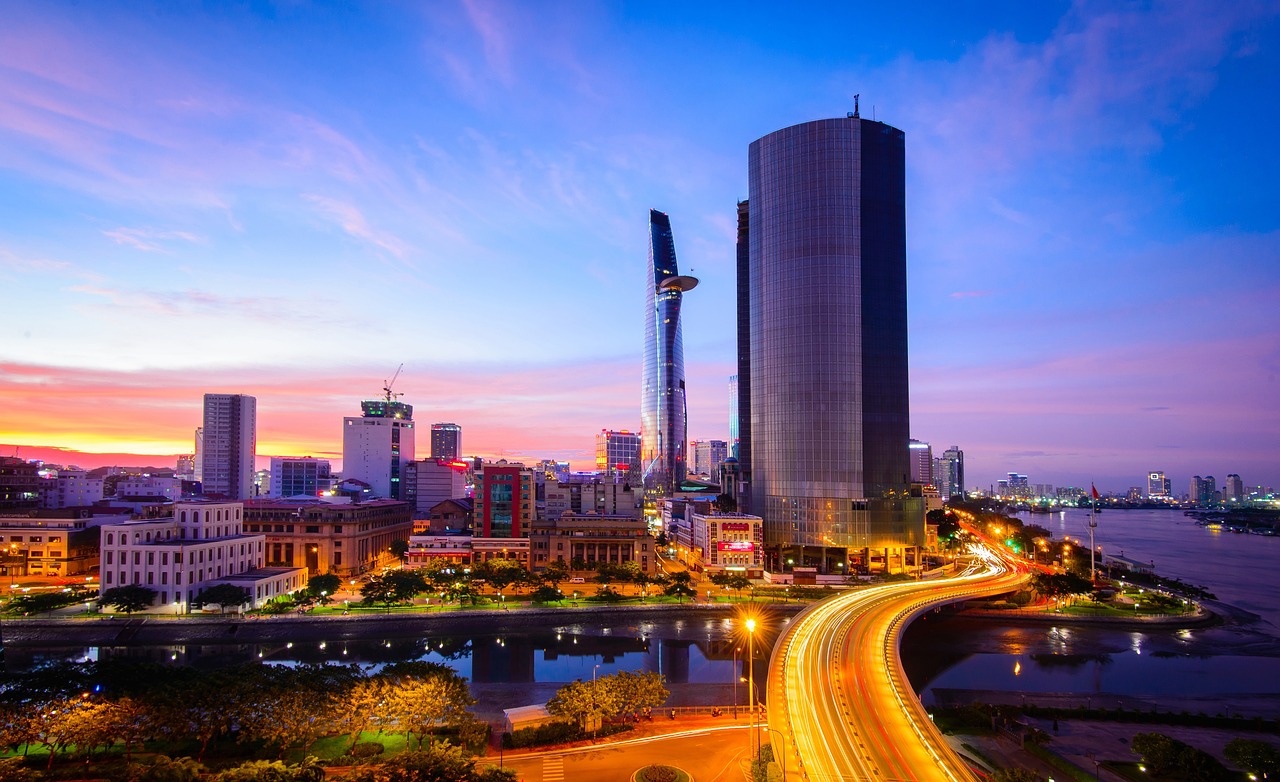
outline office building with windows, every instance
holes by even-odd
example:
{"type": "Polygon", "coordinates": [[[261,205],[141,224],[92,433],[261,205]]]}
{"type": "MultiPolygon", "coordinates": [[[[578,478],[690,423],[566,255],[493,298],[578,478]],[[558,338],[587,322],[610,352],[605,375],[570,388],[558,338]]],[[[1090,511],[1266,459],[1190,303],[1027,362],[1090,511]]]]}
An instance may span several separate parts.
{"type": "Polygon", "coordinates": [[[430,458],[452,461],[458,459],[461,453],[461,427],[454,423],[443,422],[433,424],[431,428],[431,447],[430,458]]]}
{"type": "Polygon", "coordinates": [[[641,435],[624,430],[613,430],[603,429],[595,437],[595,452],[596,470],[606,476],[616,476],[620,475],[630,477],[638,474],[641,443],[641,435]]]}
{"type": "Polygon", "coordinates": [[[535,517],[535,492],[533,471],[520,463],[511,463],[501,460],[494,463],[486,462],[475,474],[474,507],[474,535],[479,538],[528,538],[530,525],[535,517]]]}
{"type": "Polygon", "coordinates": [[[908,444],[911,475],[911,482],[926,485],[933,485],[933,462],[931,446],[927,443],[913,439],[908,444]]]}
{"type": "Polygon", "coordinates": [[[197,448],[199,452],[200,479],[205,494],[232,500],[243,500],[255,496],[256,418],[256,397],[239,394],[204,394],[203,425],[197,432],[197,448]]]}
{"type": "Polygon", "coordinates": [[[728,456],[728,444],[725,440],[708,440],[694,441],[690,443],[690,450],[693,456],[693,472],[697,475],[709,475],[713,481],[719,481],[720,466],[728,456]]]}
{"type": "Polygon", "coordinates": [[[903,131],[858,117],[856,111],[843,118],[806,122],[766,135],[749,145],[749,200],[739,206],[739,293],[746,289],[745,312],[739,295],[738,332],[748,331],[747,350],[739,343],[738,390],[747,389],[748,404],[739,403],[740,436],[750,438],[749,453],[739,456],[750,483],[749,513],[764,517],[765,562],[774,569],[789,561],[833,573],[846,562],[886,561],[906,549],[925,545],[924,499],[910,496],[905,231],[905,164],[903,131]],[[742,265],[744,232],[747,264],[742,265]]]}
{"type": "Polygon", "coordinates": [[[1171,483],[1169,478],[1165,475],[1164,471],[1150,471],[1147,476],[1147,498],[1167,498],[1171,496],[1171,483]]]}
{"type": "Polygon", "coordinates": [[[372,400],[361,402],[362,417],[344,417],[342,478],[359,480],[369,485],[372,496],[399,500],[406,498],[407,492],[405,484],[407,466],[414,460],[415,448],[413,409],[411,405],[391,400],[372,400]]]}
{"type": "Polygon", "coordinates": [[[334,481],[329,460],[306,457],[272,457],[270,461],[268,497],[291,497],[300,496],[315,497],[332,489],[334,481]]]}
{"type": "Polygon", "coordinates": [[[641,472],[646,495],[651,497],[670,496],[678,489],[687,472],[687,404],[681,324],[682,295],[697,285],[697,278],[679,274],[669,215],[656,210],[650,210],[649,261],[646,268],[646,302],[641,403],[641,472]]]}

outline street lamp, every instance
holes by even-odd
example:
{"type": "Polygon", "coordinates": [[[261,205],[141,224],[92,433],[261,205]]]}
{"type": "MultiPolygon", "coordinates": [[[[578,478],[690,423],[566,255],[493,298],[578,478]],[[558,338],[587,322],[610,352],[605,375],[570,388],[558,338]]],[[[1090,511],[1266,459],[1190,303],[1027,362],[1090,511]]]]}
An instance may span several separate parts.
{"type": "Polygon", "coordinates": [[[755,697],[753,672],[754,651],[753,653],[754,631],[756,624],[755,618],[748,618],[745,623],[748,633],[748,674],[750,707],[751,711],[752,741],[753,760],[758,756],[755,697]]]}
{"type": "Polygon", "coordinates": [[[736,721],[738,714],[737,708],[738,704],[738,684],[740,680],[737,664],[737,654],[741,651],[739,647],[735,646],[733,652],[733,665],[734,687],[734,693],[733,716],[736,721]]]}

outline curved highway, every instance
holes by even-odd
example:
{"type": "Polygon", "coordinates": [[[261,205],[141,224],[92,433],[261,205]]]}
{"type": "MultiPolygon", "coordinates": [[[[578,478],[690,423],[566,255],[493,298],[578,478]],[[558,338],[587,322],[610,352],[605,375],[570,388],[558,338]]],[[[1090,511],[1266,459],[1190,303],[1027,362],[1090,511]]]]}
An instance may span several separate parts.
{"type": "Polygon", "coordinates": [[[951,782],[972,782],[977,779],[932,723],[903,673],[898,650],[901,632],[915,616],[943,603],[1015,590],[1029,576],[991,550],[976,543],[974,563],[958,575],[926,581],[886,584],[837,596],[817,604],[798,616],[775,648],[768,681],[768,721],[776,758],[782,763],[787,780],[831,780],[935,780],[951,782]]]}

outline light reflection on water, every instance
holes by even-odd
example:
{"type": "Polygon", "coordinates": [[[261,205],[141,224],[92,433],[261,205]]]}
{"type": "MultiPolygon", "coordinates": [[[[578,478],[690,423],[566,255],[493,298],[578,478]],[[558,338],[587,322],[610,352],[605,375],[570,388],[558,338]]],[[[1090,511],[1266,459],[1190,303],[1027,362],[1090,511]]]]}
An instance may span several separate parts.
{"type": "Polygon", "coordinates": [[[1136,641],[1130,651],[1108,654],[974,654],[929,682],[929,689],[968,689],[1036,693],[1106,693],[1136,696],[1204,696],[1243,693],[1268,693],[1280,690],[1280,658],[1237,656],[1195,657],[1141,654],[1141,642],[1136,641]]]}

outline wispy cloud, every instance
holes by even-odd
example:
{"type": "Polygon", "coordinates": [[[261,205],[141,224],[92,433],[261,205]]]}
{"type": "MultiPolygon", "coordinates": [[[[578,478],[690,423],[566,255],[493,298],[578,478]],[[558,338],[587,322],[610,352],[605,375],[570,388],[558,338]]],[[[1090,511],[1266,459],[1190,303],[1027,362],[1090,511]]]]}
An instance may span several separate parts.
{"type": "Polygon", "coordinates": [[[115,229],[102,231],[103,235],[112,240],[117,244],[129,246],[144,252],[166,252],[164,242],[175,239],[191,243],[197,243],[204,240],[200,237],[187,231],[163,231],[146,228],[134,228],[120,227],[115,229]]]}
{"type": "Polygon", "coordinates": [[[315,206],[318,212],[329,221],[337,225],[349,235],[362,240],[384,252],[405,261],[409,249],[404,242],[389,233],[373,229],[360,209],[352,204],[316,194],[307,194],[302,197],[315,206]]]}
{"type": "Polygon", "coordinates": [[[958,291],[950,293],[948,297],[955,299],[965,299],[986,297],[992,295],[992,292],[987,290],[980,290],[976,291],[958,291]]]}

